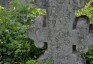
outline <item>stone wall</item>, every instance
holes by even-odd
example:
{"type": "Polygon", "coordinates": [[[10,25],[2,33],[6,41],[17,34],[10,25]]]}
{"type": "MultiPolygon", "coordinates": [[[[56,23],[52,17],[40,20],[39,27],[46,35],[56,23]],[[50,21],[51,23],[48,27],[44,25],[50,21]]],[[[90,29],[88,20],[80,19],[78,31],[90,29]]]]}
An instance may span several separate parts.
{"type": "Polygon", "coordinates": [[[46,9],[47,13],[46,18],[46,20],[38,20],[40,19],[35,20],[33,24],[29,30],[27,31],[28,33],[29,38],[33,39],[36,42],[34,42],[37,47],[42,47],[44,44],[44,42],[47,42],[48,46],[48,48],[45,52],[44,55],[43,55],[38,59],[40,62],[40,64],[44,64],[45,59],[48,59],[50,63],[51,64],[86,64],[86,60],[81,54],[81,53],[85,53],[88,49],[88,45],[93,44],[92,42],[93,40],[93,33],[91,32],[90,32],[89,28],[90,24],[88,18],[85,18],[88,16],[81,16],[77,18],[79,19],[75,20],[76,19],[75,14],[74,15],[76,9],[81,8],[90,0],[48,0],[44,1],[40,0],[35,0],[39,2],[37,3],[36,1],[36,5],[40,5],[38,6],[42,8],[43,4],[47,2],[46,7],[43,8],[46,9]],[[46,26],[44,27],[42,26],[44,21],[45,23],[46,21],[46,26]],[[76,26],[74,30],[73,28],[74,22],[75,24],[76,22],[76,26]],[[38,26],[38,30],[37,28],[38,26]]]}

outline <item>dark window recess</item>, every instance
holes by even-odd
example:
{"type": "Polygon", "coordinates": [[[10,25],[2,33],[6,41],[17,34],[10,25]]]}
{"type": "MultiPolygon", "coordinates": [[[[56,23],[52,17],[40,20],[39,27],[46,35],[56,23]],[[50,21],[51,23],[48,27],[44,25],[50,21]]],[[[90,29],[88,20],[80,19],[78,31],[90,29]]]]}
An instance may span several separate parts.
{"type": "Polygon", "coordinates": [[[86,23],[89,24],[90,24],[90,22],[88,16],[84,15],[82,15],[80,16],[75,18],[75,20],[74,20],[72,29],[76,29],[78,27],[76,27],[79,20],[80,19],[82,18],[83,21],[83,19],[87,20],[86,23]]]}
{"type": "Polygon", "coordinates": [[[43,23],[43,27],[46,27],[46,16],[44,16],[43,23]]]}
{"type": "Polygon", "coordinates": [[[93,7],[93,1],[91,4],[91,7],[93,7]]]}
{"type": "Polygon", "coordinates": [[[76,47],[76,45],[72,45],[72,51],[73,53],[77,52],[76,47]]]}
{"type": "Polygon", "coordinates": [[[77,17],[76,17],[73,23],[73,25],[72,29],[76,29],[77,21],[77,17]]]}
{"type": "Polygon", "coordinates": [[[89,30],[93,30],[93,24],[90,24],[89,29],[89,30]]]}

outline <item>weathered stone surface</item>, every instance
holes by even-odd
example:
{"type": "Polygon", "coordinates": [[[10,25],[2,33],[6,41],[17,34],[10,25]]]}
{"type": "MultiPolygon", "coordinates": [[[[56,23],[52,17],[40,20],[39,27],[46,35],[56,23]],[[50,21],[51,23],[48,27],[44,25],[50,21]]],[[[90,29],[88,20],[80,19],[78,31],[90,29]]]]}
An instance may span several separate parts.
{"type": "Polygon", "coordinates": [[[21,4],[26,4],[27,1],[25,0],[20,0],[21,4]]]}
{"type": "Polygon", "coordinates": [[[47,37],[48,33],[47,35],[48,31],[47,33],[46,21],[45,18],[47,17],[44,16],[38,16],[35,20],[35,22],[34,20],[27,32],[29,37],[30,38],[34,40],[36,47],[39,47],[40,48],[44,46],[44,42],[46,42],[47,37]]]}
{"type": "Polygon", "coordinates": [[[76,25],[76,29],[71,28],[73,27],[73,23],[75,19],[75,15],[74,13],[76,12],[74,12],[76,8],[82,8],[88,0],[47,0],[47,4],[46,11],[47,9],[46,21],[46,25],[47,23],[46,27],[42,27],[42,20],[39,20],[35,21],[35,23],[31,26],[35,25],[35,28],[32,27],[32,28],[28,30],[28,34],[31,39],[34,39],[35,43],[35,44],[37,47],[41,47],[43,46],[43,42],[47,42],[48,44],[48,48],[45,52],[44,55],[43,55],[39,58],[40,64],[44,64],[45,59],[49,59],[50,64],[86,64],[86,62],[85,58],[80,55],[82,53],[86,52],[88,48],[88,45],[92,44],[92,40],[93,38],[92,33],[89,32],[89,23],[86,22],[89,21],[85,18],[78,18],[78,21],[76,25]],[[39,28],[40,32],[39,30],[37,34],[36,32],[37,28],[39,28]],[[36,35],[38,36],[33,36],[36,35]],[[44,29],[45,28],[47,29],[44,29]],[[73,49],[74,48],[76,49],[73,49]]]}
{"type": "Polygon", "coordinates": [[[76,8],[80,8],[84,7],[84,6],[86,3],[87,2],[90,0],[73,0],[74,4],[74,5],[76,8]]]}
{"type": "Polygon", "coordinates": [[[36,6],[37,4],[37,7],[44,9],[46,9],[47,4],[46,0],[34,0],[35,4],[36,6]]]}
{"type": "Polygon", "coordinates": [[[0,5],[1,5],[7,8],[9,7],[9,0],[0,0],[0,5]]]}

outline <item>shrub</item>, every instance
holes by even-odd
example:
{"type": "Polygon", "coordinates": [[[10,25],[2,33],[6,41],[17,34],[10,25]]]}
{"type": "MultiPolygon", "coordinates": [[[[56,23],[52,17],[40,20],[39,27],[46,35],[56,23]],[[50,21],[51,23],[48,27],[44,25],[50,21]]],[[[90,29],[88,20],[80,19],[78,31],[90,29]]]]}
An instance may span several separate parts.
{"type": "Polygon", "coordinates": [[[40,13],[43,11],[39,9],[38,9],[32,4],[30,4],[29,0],[28,1],[27,3],[23,4],[21,4],[19,0],[13,0],[10,2],[10,6],[11,7],[7,8],[0,6],[0,27],[1,25],[0,30],[0,64],[25,64],[30,59],[37,59],[37,57],[41,54],[39,54],[42,50],[38,48],[35,47],[32,40],[30,40],[26,34],[26,31],[31,23],[37,15],[42,14],[44,13],[40,13]]]}

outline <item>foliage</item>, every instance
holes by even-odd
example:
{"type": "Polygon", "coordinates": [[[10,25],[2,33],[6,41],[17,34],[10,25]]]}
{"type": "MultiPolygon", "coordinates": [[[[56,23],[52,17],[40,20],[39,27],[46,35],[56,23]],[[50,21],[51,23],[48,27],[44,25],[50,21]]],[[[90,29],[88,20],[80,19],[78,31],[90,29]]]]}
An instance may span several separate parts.
{"type": "MultiPolygon", "coordinates": [[[[25,63],[28,64],[41,64],[37,61],[33,60],[29,60],[25,63]]],[[[45,64],[49,64],[49,62],[47,58],[44,63],[45,64]]]]}
{"type": "MultiPolygon", "coordinates": [[[[31,60],[33,59],[37,59],[41,53],[42,49],[36,48],[33,43],[33,41],[28,38],[26,34],[26,31],[31,23],[37,15],[42,15],[44,14],[45,16],[45,10],[38,9],[32,4],[30,4],[29,0],[26,1],[28,2],[24,4],[20,3],[20,0],[11,0],[10,5],[11,5],[9,9],[8,7],[8,9],[1,6],[0,7],[0,27],[1,25],[0,30],[0,64],[38,64],[40,63],[36,60],[31,60]]],[[[81,9],[76,10],[75,14],[77,15],[75,16],[86,15],[90,18],[91,23],[93,23],[93,6],[91,5],[93,2],[93,0],[90,0],[89,3],[87,3],[85,7],[81,9]]],[[[93,64],[93,47],[92,45],[89,49],[89,50],[86,54],[85,52],[85,57],[86,57],[90,64],[93,64]]],[[[46,60],[45,64],[49,64],[48,60],[46,60]]]]}
{"type": "Polygon", "coordinates": [[[87,58],[87,63],[89,64],[93,64],[93,46],[92,44],[89,48],[88,52],[86,53],[85,54],[86,60],[87,58]]]}
{"type": "Polygon", "coordinates": [[[89,17],[91,23],[93,23],[93,0],[91,0],[84,6],[85,7],[81,9],[77,9],[75,12],[76,17],[77,16],[86,15],[89,17]]]}
{"type": "Polygon", "coordinates": [[[25,63],[28,64],[39,64],[39,62],[37,61],[31,60],[29,60],[25,63]]]}
{"type": "Polygon", "coordinates": [[[29,0],[28,1],[28,2],[24,4],[20,3],[20,0],[12,0],[10,3],[10,8],[8,8],[8,9],[1,6],[0,7],[0,27],[1,25],[0,30],[0,64],[27,64],[25,63],[29,64],[30,61],[28,60],[33,59],[37,59],[37,58],[40,54],[40,53],[42,50],[38,48],[35,47],[32,40],[29,39],[26,34],[26,31],[31,23],[37,15],[43,14],[42,11],[42,10],[36,8],[33,4],[31,5],[29,1],[29,0]]]}

